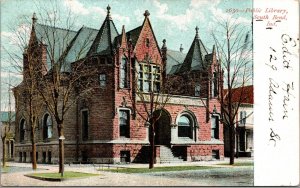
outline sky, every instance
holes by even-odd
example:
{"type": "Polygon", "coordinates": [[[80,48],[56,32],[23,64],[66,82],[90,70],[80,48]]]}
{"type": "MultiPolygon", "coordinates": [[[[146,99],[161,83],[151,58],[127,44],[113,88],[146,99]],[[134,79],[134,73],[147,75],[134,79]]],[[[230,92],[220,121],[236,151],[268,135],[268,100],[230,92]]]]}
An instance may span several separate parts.
{"type": "MultiPolygon", "coordinates": [[[[119,33],[121,33],[122,25],[125,25],[125,30],[128,31],[142,25],[144,18],[143,14],[147,9],[150,13],[150,20],[159,46],[163,45],[161,40],[166,39],[168,49],[179,51],[181,43],[184,49],[183,52],[187,52],[195,36],[195,27],[199,26],[199,35],[208,51],[210,52],[214,43],[211,32],[217,25],[218,18],[235,18],[241,23],[247,25],[251,24],[252,16],[251,12],[243,13],[227,13],[231,9],[241,9],[252,8],[252,0],[104,0],[60,0],[56,1],[46,0],[37,0],[33,1],[25,0],[0,0],[1,10],[1,93],[1,110],[7,110],[7,102],[9,77],[11,85],[16,85],[21,82],[22,77],[11,65],[11,61],[7,52],[21,54],[23,52],[17,48],[18,39],[14,31],[25,30],[29,32],[31,27],[25,19],[30,20],[35,11],[38,19],[43,8],[48,8],[55,4],[62,20],[66,18],[68,12],[71,12],[71,17],[76,20],[73,30],[78,30],[83,26],[100,29],[107,13],[106,7],[110,5],[112,18],[119,33]]],[[[63,23],[60,27],[64,27],[63,23]]]]}

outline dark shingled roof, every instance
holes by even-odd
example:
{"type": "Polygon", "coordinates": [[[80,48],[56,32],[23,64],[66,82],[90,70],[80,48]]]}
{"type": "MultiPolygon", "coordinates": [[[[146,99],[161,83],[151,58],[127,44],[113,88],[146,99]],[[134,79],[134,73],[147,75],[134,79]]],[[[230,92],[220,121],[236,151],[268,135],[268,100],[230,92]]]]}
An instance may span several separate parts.
{"type": "Polygon", "coordinates": [[[179,51],[169,50],[167,50],[167,61],[166,70],[167,74],[174,74],[180,67],[184,60],[186,56],[187,55],[179,51]]]}
{"type": "Polygon", "coordinates": [[[117,37],[119,35],[117,30],[112,20],[108,17],[107,16],[99,31],[88,53],[88,55],[92,55],[96,54],[101,55],[108,55],[112,54],[113,46],[112,47],[115,37],[117,37]]]}
{"type": "Polygon", "coordinates": [[[182,65],[178,71],[179,72],[184,72],[197,70],[201,70],[205,65],[205,57],[208,53],[200,38],[199,39],[198,31],[198,27],[196,27],[196,35],[188,52],[182,65]]]}
{"type": "MultiPolygon", "coordinates": [[[[140,26],[127,32],[126,33],[126,38],[127,40],[131,39],[132,45],[135,46],[136,44],[142,29],[142,26],[140,26]]],[[[118,35],[115,39],[114,44],[116,46],[118,46],[118,44],[120,44],[122,36],[122,34],[118,35]]]]}
{"type": "Polygon", "coordinates": [[[75,31],[59,28],[40,24],[36,23],[35,26],[35,30],[37,39],[41,42],[41,41],[45,44],[47,44],[47,63],[49,68],[50,66],[50,59],[54,59],[56,63],[58,60],[67,49],[69,45],[74,38],[77,34],[77,32],[75,31]],[[54,50],[54,57],[49,57],[50,53],[51,54],[52,50],[54,50]]]}

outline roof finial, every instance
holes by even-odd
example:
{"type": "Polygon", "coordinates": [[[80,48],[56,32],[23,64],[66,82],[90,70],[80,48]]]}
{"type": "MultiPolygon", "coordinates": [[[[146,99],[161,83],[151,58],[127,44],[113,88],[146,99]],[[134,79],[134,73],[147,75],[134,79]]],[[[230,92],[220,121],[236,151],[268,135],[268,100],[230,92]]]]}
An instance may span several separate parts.
{"type": "Polygon", "coordinates": [[[145,10],[144,16],[147,17],[150,15],[149,11],[147,10],[145,10]]]}
{"type": "Polygon", "coordinates": [[[163,39],[162,43],[163,41],[163,44],[162,49],[166,49],[167,48],[166,43],[166,39],[163,39]]]}
{"type": "Polygon", "coordinates": [[[180,46],[180,52],[183,52],[184,47],[183,49],[182,45],[182,43],[180,46]]]}
{"type": "Polygon", "coordinates": [[[107,9],[107,17],[110,21],[112,18],[111,17],[111,13],[110,12],[111,8],[108,4],[107,9]]]}
{"type": "Polygon", "coordinates": [[[198,26],[197,25],[195,29],[196,31],[196,39],[199,39],[198,29],[199,30],[198,26]]]}
{"type": "Polygon", "coordinates": [[[32,18],[32,23],[35,24],[37,20],[36,13],[34,11],[32,18]]]}

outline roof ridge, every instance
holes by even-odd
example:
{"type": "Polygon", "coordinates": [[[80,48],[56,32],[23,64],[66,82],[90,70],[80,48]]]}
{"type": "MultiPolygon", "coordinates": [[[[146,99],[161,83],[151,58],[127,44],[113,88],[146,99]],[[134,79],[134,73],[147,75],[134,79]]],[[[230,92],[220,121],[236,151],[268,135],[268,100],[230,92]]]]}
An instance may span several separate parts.
{"type": "Polygon", "coordinates": [[[96,31],[100,31],[99,30],[91,27],[88,27],[84,25],[80,28],[84,28],[91,29],[96,31]]]}
{"type": "MultiPolygon", "coordinates": [[[[126,32],[127,33],[131,32],[140,28],[142,28],[142,24],[141,26],[135,28],[126,32]]],[[[120,35],[121,35],[121,34],[120,33],[120,35]]]]}
{"type": "MultiPolygon", "coordinates": [[[[74,30],[62,28],[54,26],[51,26],[43,24],[37,23],[38,25],[45,26],[57,29],[59,29],[68,31],[77,32],[75,33],[79,32],[74,30]]],[[[79,30],[80,30],[80,29],[79,28],[79,30]]]]}

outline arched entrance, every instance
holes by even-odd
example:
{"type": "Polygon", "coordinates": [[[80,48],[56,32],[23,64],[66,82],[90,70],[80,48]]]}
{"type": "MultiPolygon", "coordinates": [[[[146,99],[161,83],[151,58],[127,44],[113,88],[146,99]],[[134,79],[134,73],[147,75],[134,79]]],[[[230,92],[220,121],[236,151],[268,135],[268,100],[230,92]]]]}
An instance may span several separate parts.
{"type": "Polygon", "coordinates": [[[171,140],[171,129],[170,125],[171,119],[169,113],[165,110],[158,110],[154,112],[154,117],[160,118],[156,121],[155,126],[155,145],[169,145],[171,140]]]}

